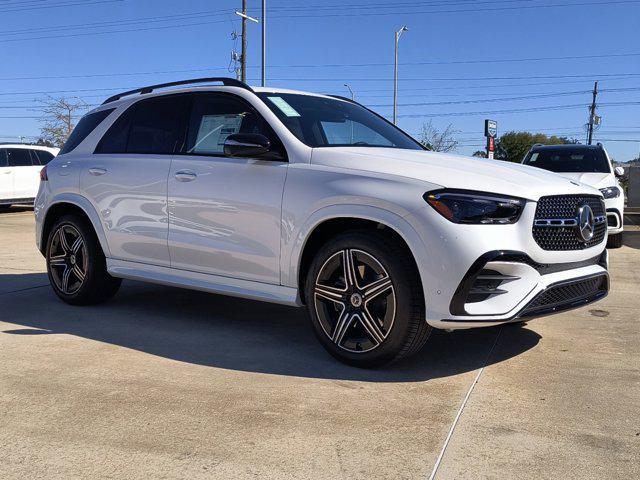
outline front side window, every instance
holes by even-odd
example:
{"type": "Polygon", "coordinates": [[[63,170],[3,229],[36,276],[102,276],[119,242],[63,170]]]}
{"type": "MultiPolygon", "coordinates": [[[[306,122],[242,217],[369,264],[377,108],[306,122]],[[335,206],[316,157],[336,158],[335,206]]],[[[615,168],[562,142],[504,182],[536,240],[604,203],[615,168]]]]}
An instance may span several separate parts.
{"type": "Polygon", "coordinates": [[[387,121],[360,105],[342,100],[309,95],[262,92],[256,93],[291,132],[301,141],[311,147],[354,146],[384,147],[417,150],[425,150],[418,142],[387,121]]]}
{"type": "Polygon", "coordinates": [[[28,149],[10,149],[12,148],[6,150],[8,159],[8,166],[12,167],[27,166],[31,166],[33,165],[30,154],[28,149]]]}
{"type": "Polygon", "coordinates": [[[115,109],[107,109],[85,115],[78,123],[65,143],[59,154],[65,154],[70,152],[73,150],[115,109]]]}
{"type": "Polygon", "coordinates": [[[227,94],[196,94],[194,98],[189,120],[187,140],[184,153],[198,155],[224,155],[224,144],[227,137],[233,134],[242,133],[261,134],[268,138],[272,146],[273,151],[260,158],[284,159],[284,148],[275,134],[260,115],[250,106],[242,100],[227,94]]]}
{"type": "Polygon", "coordinates": [[[574,148],[559,148],[557,149],[545,149],[528,153],[523,162],[526,165],[537,167],[554,172],[573,173],[610,173],[610,166],[602,151],[596,149],[574,148]]]}

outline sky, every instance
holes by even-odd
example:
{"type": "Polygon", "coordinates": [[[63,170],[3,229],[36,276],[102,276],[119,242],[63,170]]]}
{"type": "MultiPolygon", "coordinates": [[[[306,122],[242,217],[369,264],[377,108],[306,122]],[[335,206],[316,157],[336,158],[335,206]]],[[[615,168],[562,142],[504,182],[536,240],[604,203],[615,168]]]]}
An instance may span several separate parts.
{"type": "MultiPolygon", "coordinates": [[[[638,157],[640,148],[640,0],[429,0],[425,1],[343,0],[267,0],[267,85],[349,96],[348,82],[359,101],[390,119],[392,114],[394,32],[405,24],[409,29],[399,40],[398,126],[417,137],[424,123],[431,121],[440,130],[451,124],[459,141],[458,153],[469,155],[484,147],[483,124],[485,117],[497,120],[499,134],[515,129],[561,135],[585,141],[588,112],[594,81],[599,81],[598,112],[603,122],[594,135],[618,162],[638,157]]],[[[0,142],[39,135],[42,99],[47,96],[82,100],[91,106],[120,91],[161,82],[206,76],[235,76],[229,69],[232,49],[240,50],[240,39],[232,40],[232,31],[240,32],[240,21],[233,11],[242,7],[239,0],[0,0],[0,142]]],[[[248,84],[260,85],[261,25],[248,23],[248,84]]],[[[261,17],[261,0],[247,0],[250,15],[261,17]]]]}

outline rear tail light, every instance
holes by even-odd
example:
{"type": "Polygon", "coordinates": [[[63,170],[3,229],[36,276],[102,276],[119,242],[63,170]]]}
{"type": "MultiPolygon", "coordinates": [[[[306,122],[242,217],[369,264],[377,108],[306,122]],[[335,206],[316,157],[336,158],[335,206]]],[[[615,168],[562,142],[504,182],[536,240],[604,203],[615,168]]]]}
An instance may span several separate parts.
{"type": "Polygon", "coordinates": [[[48,181],[47,168],[47,166],[45,166],[41,169],[40,174],[40,178],[41,182],[45,182],[48,181]]]}

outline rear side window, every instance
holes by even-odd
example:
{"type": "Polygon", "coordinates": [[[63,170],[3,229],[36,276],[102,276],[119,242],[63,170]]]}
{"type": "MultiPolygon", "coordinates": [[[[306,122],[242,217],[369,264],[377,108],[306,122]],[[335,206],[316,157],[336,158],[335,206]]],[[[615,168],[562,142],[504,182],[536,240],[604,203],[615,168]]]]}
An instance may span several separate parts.
{"type": "Polygon", "coordinates": [[[126,153],[131,123],[135,113],[135,105],[125,111],[113,124],[108,130],[100,141],[94,153],[126,153]]]}
{"type": "Polygon", "coordinates": [[[107,109],[85,115],[78,123],[64,145],[59,154],[65,154],[70,152],[76,148],[110,113],[114,111],[114,109],[107,109]]]}
{"type": "Polygon", "coordinates": [[[30,154],[28,149],[7,149],[8,163],[9,167],[27,166],[31,166],[33,165],[30,154]]]}
{"type": "Polygon", "coordinates": [[[155,154],[172,154],[182,146],[185,128],[185,121],[187,113],[187,95],[169,95],[140,101],[133,105],[121,115],[104,136],[96,149],[96,153],[132,153],[155,154]]]}
{"type": "Polygon", "coordinates": [[[127,153],[171,154],[181,146],[184,128],[184,121],[186,114],[186,95],[173,95],[154,98],[142,101],[136,104],[134,117],[131,125],[127,147],[127,153]]]}
{"type": "Polygon", "coordinates": [[[31,150],[31,154],[34,160],[34,164],[45,165],[49,163],[54,157],[53,153],[43,150],[31,150]]]}

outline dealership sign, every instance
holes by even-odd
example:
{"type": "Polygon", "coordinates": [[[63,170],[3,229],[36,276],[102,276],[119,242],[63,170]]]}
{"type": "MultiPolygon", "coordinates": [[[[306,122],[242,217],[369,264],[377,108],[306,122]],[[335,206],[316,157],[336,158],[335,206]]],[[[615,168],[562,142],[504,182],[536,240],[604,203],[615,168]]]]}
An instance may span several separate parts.
{"type": "Polygon", "coordinates": [[[494,158],[495,144],[495,138],[497,135],[497,121],[493,120],[485,119],[485,136],[487,139],[487,148],[486,146],[487,154],[487,158],[492,159],[494,158]]]}

